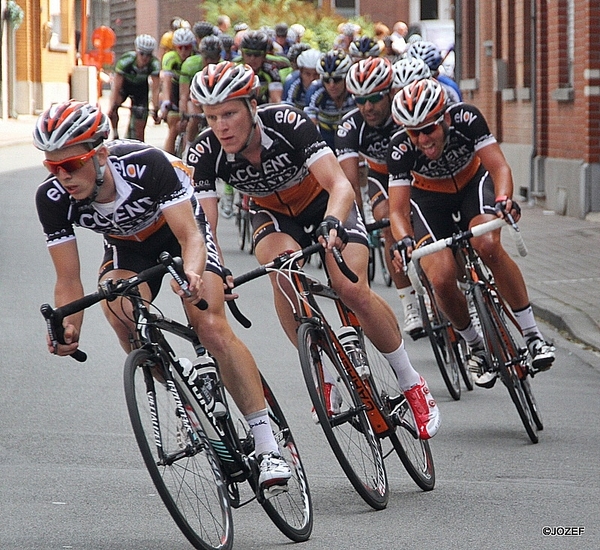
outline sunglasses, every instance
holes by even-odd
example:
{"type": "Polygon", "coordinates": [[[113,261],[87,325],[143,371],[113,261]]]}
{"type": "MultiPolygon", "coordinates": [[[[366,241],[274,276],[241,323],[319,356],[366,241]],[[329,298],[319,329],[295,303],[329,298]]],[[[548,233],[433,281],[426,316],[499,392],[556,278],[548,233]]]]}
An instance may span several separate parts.
{"type": "Polygon", "coordinates": [[[260,57],[266,55],[265,51],[258,50],[242,49],[242,53],[247,56],[252,57],[260,57]]]}
{"type": "Polygon", "coordinates": [[[187,45],[182,45],[176,46],[176,49],[179,50],[191,50],[193,49],[193,45],[191,44],[187,45]]]}
{"type": "Polygon", "coordinates": [[[376,104],[383,100],[386,95],[382,92],[378,92],[367,96],[354,96],[355,101],[357,105],[361,105],[362,106],[369,102],[372,104],[376,104]]]}
{"type": "Polygon", "coordinates": [[[145,57],[151,57],[152,55],[152,53],[145,52],[139,51],[137,52],[140,56],[145,57]]]}
{"type": "Polygon", "coordinates": [[[342,77],[323,77],[322,80],[324,84],[337,83],[338,83],[344,80],[344,78],[342,77]]]}
{"type": "Polygon", "coordinates": [[[420,134],[429,135],[433,133],[437,128],[443,119],[443,115],[432,123],[421,128],[417,128],[413,129],[405,128],[410,137],[416,139],[420,134]]]}
{"type": "Polygon", "coordinates": [[[43,160],[43,163],[47,170],[53,175],[57,175],[60,169],[61,169],[70,174],[82,168],[96,153],[98,149],[93,149],[82,155],[71,157],[58,161],[43,160]]]}

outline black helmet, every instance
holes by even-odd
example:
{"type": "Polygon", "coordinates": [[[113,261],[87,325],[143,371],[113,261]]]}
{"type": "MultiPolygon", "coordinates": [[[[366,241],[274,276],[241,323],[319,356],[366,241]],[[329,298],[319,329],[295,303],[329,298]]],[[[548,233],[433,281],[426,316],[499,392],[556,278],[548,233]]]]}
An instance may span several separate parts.
{"type": "Polygon", "coordinates": [[[210,23],[206,21],[197,21],[193,26],[193,31],[196,36],[201,41],[204,37],[209,36],[214,34],[214,26],[210,23]]]}
{"type": "Polygon", "coordinates": [[[244,34],[240,46],[242,50],[244,49],[260,51],[267,51],[268,45],[268,37],[266,33],[262,31],[249,31],[244,34]]]}

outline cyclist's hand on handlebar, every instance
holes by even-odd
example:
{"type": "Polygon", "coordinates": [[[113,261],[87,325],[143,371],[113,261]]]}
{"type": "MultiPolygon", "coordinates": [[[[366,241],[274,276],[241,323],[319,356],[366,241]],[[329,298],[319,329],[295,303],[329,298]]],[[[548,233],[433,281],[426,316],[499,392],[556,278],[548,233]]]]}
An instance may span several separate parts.
{"type": "Polygon", "coordinates": [[[231,292],[234,287],[234,278],[231,271],[227,268],[223,266],[223,280],[224,292],[225,296],[224,297],[225,301],[229,301],[237,299],[239,296],[239,294],[231,292]]]}
{"type": "Polygon", "coordinates": [[[513,222],[518,222],[521,216],[521,209],[518,203],[510,198],[506,196],[498,196],[495,200],[495,206],[494,206],[497,216],[506,219],[507,214],[511,216],[513,222]]]}
{"type": "Polygon", "coordinates": [[[60,356],[68,356],[78,349],[79,345],[78,341],[79,339],[79,332],[75,326],[71,324],[65,324],[63,337],[66,344],[59,344],[55,347],[52,343],[49,335],[47,333],[46,337],[48,349],[50,353],[60,356]]]}
{"type": "Polygon", "coordinates": [[[390,248],[390,253],[394,267],[398,273],[402,272],[406,272],[408,264],[411,258],[412,252],[415,247],[415,242],[413,236],[406,235],[399,241],[393,244],[390,248]]]}
{"type": "Polygon", "coordinates": [[[186,270],[185,274],[188,280],[188,292],[184,291],[175,280],[171,280],[171,286],[174,292],[180,296],[185,302],[195,305],[201,300],[204,290],[202,278],[195,272],[186,270]]]}
{"type": "Polygon", "coordinates": [[[317,229],[316,233],[319,241],[326,248],[330,250],[335,247],[342,251],[348,241],[348,235],[340,220],[339,220],[333,216],[326,216],[317,229]]]}

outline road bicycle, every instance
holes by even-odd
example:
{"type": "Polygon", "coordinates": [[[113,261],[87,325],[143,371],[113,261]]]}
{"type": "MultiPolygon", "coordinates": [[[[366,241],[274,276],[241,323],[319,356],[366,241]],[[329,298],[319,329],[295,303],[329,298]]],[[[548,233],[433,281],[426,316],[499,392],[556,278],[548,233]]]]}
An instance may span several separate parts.
{"type": "MultiPolygon", "coordinates": [[[[536,374],[530,363],[530,357],[517,322],[511,310],[498,290],[491,271],[487,268],[470,243],[470,239],[508,225],[504,219],[499,218],[494,220],[477,225],[466,231],[457,232],[452,236],[418,248],[411,253],[413,261],[446,248],[451,248],[455,253],[458,265],[461,267],[467,298],[472,299],[484,338],[485,347],[489,363],[496,370],[507,389],[530,439],[534,444],[539,441],[538,431],[543,430],[543,421],[532,391],[530,380],[536,374]]],[[[526,255],[527,251],[516,223],[509,219],[519,254],[526,255]]],[[[412,270],[409,273],[414,286],[421,292],[418,279],[412,270]]]]}
{"type": "MultiPolygon", "coordinates": [[[[395,374],[387,361],[365,335],[355,315],[340,299],[330,285],[311,276],[301,268],[301,263],[315,253],[324,254],[323,245],[316,243],[301,250],[281,254],[270,262],[233,279],[235,287],[269,273],[275,273],[280,283],[292,287],[292,295],[287,295],[298,324],[298,351],[304,379],[319,423],[340,465],[358,494],[374,509],[385,509],[389,499],[389,489],[384,459],[395,452],[411,477],[422,490],[427,491],[434,489],[435,475],[433,459],[429,443],[420,439],[412,411],[399,387],[395,374]],[[335,388],[341,398],[335,410],[331,409],[327,385],[327,380],[335,382],[335,388]],[[324,312],[324,308],[336,310],[341,328],[335,331],[324,312]],[[356,337],[351,345],[341,337],[342,331],[354,333],[356,337]]],[[[338,250],[333,249],[339,267],[350,280],[356,282],[356,276],[347,266],[338,250]]],[[[233,310],[235,317],[247,328],[251,323],[235,306],[233,310]]]]}
{"type": "MultiPolygon", "coordinates": [[[[313,522],[312,503],[307,479],[293,435],[281,408],[265,379],[261,376],[270,421],[281,454],[293,472],[285,491],[262,491],[258,484],[259,466],[250,429],[222,386],[217,366],[217,384],[210,396],[186,375],[185,361],[166,340],[166,333],[177,338],[177,344],[188,342],[199,357],[206,352],[192,327],[165,317],[156,305],[143,299],[137,289],[140,284],[167,273],[171,274],[185,291],[186,283],[181,260],[163,252],[160,263],[128,279],[102,282],[97,291],[56,309],[45,303],[40,309],[46,320],[51,341],[56,345],[62,340],[62,319],[104,300],[109,302],[123,296],[132,303],[136,330],[132,338],[133,351],[127,356],[124,372],[125,397],[134,433],[146,466],[162,500],[181,531],[195,548],[227,550],[233,547],[232,510],[257,500],[281,532],[293,541],[301,542],[310,538],[313,522]],[[214,400],[222,402],[226,412],[215,413],[214,400]]],[[[73,355],[76,360],[84,361],[87,355],[79,349],[73,355]]]]}
{"type": "Polygon", "coordinates": [[[241,251],[247,250],[249,254],[253,254],[254,247],[252,235],[251,214],[251,198],[247,195],[236,191],[236,197],[234,201],[234,204],[236,208],[235,215],[235,222],[238,232],[238,244],[241,251]]]}
{"type": "Polygon", "coordinates": [[[377,269],[377,264],[379,264],[384,284],[389,288],[392,284],[392,278],[387,266],[385,259],[386,250],[385,241],[381,229],[389,226],[389,219],[385,219],[369,223],[365,226],[369,236],[369,253],[368,276],[369,282],[373,282],[377,269]]]}

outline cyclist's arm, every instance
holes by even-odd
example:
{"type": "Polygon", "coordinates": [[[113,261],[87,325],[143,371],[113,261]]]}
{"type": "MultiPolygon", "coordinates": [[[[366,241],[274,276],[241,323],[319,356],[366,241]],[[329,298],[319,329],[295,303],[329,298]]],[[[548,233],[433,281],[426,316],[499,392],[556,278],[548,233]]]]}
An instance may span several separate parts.
{"type": "Polygon", "coordinates": [[[355,195],[352,185],[348,180],[333,153],[322,156],[310,165],[309,169],[319,183],[329,194],[329,198],[326,211],[325,216],[332,216],[343,222],[346,220],[354,203],[355,195]]]}
{"type": "Polygon", "coordinates": [[[389,214],[390,224],[393,236],[396,241],[400,240],[404,237],[413,235],[410,213],[410,197],[411,187],[407,185],[400,186],[389,186],[389,214]]]}
{"type": "Polygon", "coordinates": [[[477,153],[484,167],[488,170],[494,184],[495,193],[496,197],[505,196],[512,200],[514,186],[511,168],[507,162],[501,149],[498,143],[491,143],[478,150],[477,153]]]}
{"type": "MultiPolygon", "coordinates": [[[[84,296],[84,290],[80,275],[80,260],[76,240],[72,239],[66,242],[50,246],[49,251],[56,272],[56,280],[54,292],[55,306],[59,307],[84,296]]],[[[65,340],[68,344],[58,346],[57,355],[68,355],[77,349],[80,332],[83,320],[83,312],[79,312],[64,319],[63,323],[65,340]]],[[[51,353],[55,351],[50,347],[51,353]]]]}
{"type": "Polygon", "coordinates": [[[159,97],[160,89],[160,77],[157,75],[151,75],[150,77],[152,104],[156,113],[160,108],[160,101],[159,97]]]}
{"type": "Polygon", "coordinates": [[[352,185],[355,193],[355,199],[362,212],[362,197],[360,187],[359,162],[359,155],[355,156],[350,156],[338,161],[345,175],[352,185]]]}
{"type": "Polygon", "coordinates": [[[122,103],[124,99],[121,95],[121,91],[123,87],[124,81],[124,75],[115,72],[113,79],[111,91],[110,106],[111,111],[116,108],[122,103]]]}
{"type": "Polygon", "coordinates": [[[193,295],[193,301],[196,302],[201,298],[201,277],[204,271],[206,260],[206,250],[204,240],[196,223],[191,204],[191,202],[186,200],[169,206],[162,209],[163,214],[171,230],[177,239],[181,246],[185,272],[189,280],[190,290],[193,295]]]}

